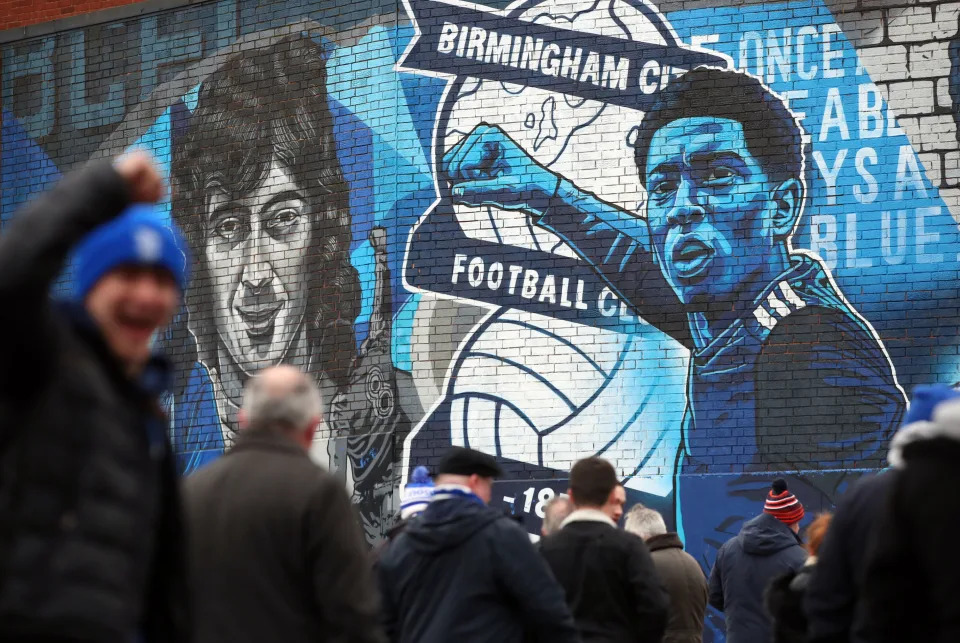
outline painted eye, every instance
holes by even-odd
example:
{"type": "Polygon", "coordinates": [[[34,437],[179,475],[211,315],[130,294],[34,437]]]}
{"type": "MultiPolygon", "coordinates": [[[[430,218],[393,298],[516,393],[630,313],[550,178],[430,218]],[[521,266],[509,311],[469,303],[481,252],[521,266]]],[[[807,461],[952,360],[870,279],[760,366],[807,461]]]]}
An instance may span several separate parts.
{"type": "Polygon", "coordinates": [[[239,217],[230,216],[222,219],[215,225],[215,233],[220,237],[228,241],[233,241],[237,239],[242,232],[242,223],[239,217]]]}
{"type": "Polygon", "coordinates": [[[268,225],[270,229],[280,231],[295,226],[300,220],[301,214],[298,210],[291,208],[286,208],[277,212],[270,220],[268,225]]]}
{"type": "Polygon", "coordinates": [[[720,167],[712,168],[708,173],[706,180],[709,183],[726,183],[733,179],[736,175],[734,171],[728,168],[720,166],[720,167]]]}
{"type": "Polygon", "coordinates": [[[671,180],[663,180],[657,182],[652,186],[651,193],[659,197],[665,196],[675,191],[677,186],[676,182],[671,180]]]}

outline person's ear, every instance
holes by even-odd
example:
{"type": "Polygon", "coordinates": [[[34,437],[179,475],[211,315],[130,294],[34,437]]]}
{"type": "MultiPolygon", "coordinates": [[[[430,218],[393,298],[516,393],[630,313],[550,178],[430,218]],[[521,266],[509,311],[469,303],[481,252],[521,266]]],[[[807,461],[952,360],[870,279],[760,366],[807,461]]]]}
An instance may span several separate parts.
{"type": "Polygon", "coordinates": [[[237,421],[241,429],[246,429],[248,426],[248,416],[245,409],[241,408],[238,412],[237,417],[237,421]]]}
{"type": "Polygon", "coordinates": [[[570,501],[574,506],[576,505],[576,501],[573,494],[572,489],[568,488],[566,492],[567,496],[568,496],[570,501]]]}
{"type": "Polygon", "coordinates": [[[772,225],[775,238],[782,240],[787,238],[793,231],[802,210],[805,195],[803,184],[795,178],[790,178],[780,183],[771,193],[774,209],[772,225]]]}

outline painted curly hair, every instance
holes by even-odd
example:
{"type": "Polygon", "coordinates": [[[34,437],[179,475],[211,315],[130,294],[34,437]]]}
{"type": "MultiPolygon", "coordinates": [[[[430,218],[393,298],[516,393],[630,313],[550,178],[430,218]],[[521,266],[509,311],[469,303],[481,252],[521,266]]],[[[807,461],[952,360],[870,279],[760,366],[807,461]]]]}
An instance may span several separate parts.
{"type": "Polygon", "coordinates": [[[308,38],[294,35],[257,50],[235,54],[203,82],[199,91],[199,100],[183,135],[176,137],[173,152],[173,216],[184,232],[197,263],[194,278],[185,296],[189,329],[196,338],[198,359],[209,367],[216,362],[217,334],[213,312],[212,277],[206,266],[203,246],[206,235],[205,194],[207,187],[216,183],[238,198],[250,193],[264,181],[275,158],[286,167],[309,200],[314,243],[306,260],[310,276],[306,331],[312,350],[319,359],[314,366],[340,384],[346,379],[349,364],[356,354],[352,323],[359,311],[359,279],[349,260],[351,229],[347,187],[336,151],[332,115],[327,101],[325,57],[320,46],[308,38]]]}

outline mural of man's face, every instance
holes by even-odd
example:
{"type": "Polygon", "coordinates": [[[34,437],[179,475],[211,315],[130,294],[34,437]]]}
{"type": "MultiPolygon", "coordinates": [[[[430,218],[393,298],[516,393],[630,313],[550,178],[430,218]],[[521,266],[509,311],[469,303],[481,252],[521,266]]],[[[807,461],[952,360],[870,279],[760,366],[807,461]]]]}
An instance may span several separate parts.
{"type": "Polygon", "coordinates": [[[748,150],[742,125],[734,120],[710,117],[694,117],[675,120],[660,128],[652,138],[646,166],[646,185],[648,193],[647,220],[652,240],[662,272],[681,301],[694,311],[703,310],[709,302],[729,300],[748,286],[754,273],[758,271],[777,243],[773,227],[775,208],[772,183],[758,161],[748,150]]]}
{"type": "Polygon", "coordinates": [[[278,363],[285,356],[303,321],[307,303],[307,255],[312,239],[307,197],[284,166],[274,160],[264,181],[251,193],[240,199],[233,199],[224,189],[213,187],[207,191],[206,228],[204,252],[215,295],[215,310],[217,330],[221,342],[239,366],[248,374],[278,363]]]}

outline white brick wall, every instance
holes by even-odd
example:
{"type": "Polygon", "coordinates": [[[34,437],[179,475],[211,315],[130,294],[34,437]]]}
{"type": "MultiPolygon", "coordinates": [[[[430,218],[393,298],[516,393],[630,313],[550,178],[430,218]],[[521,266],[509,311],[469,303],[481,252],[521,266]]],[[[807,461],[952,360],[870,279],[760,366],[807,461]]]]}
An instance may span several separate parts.
{"type": "Polygon", "coordinates": [[[956,219],[960,221],[960,182],[960,146],[958,142],[953,100],[950,94],[950,42],[960,36],[960,2],[926,2],[914,0],[862,0],[858,3],[831,6],[847,37],[857,49],[863,66],[883,93],[890,107],[917,151],[931,182],[940,188],[940,194],[956,219]]]}

